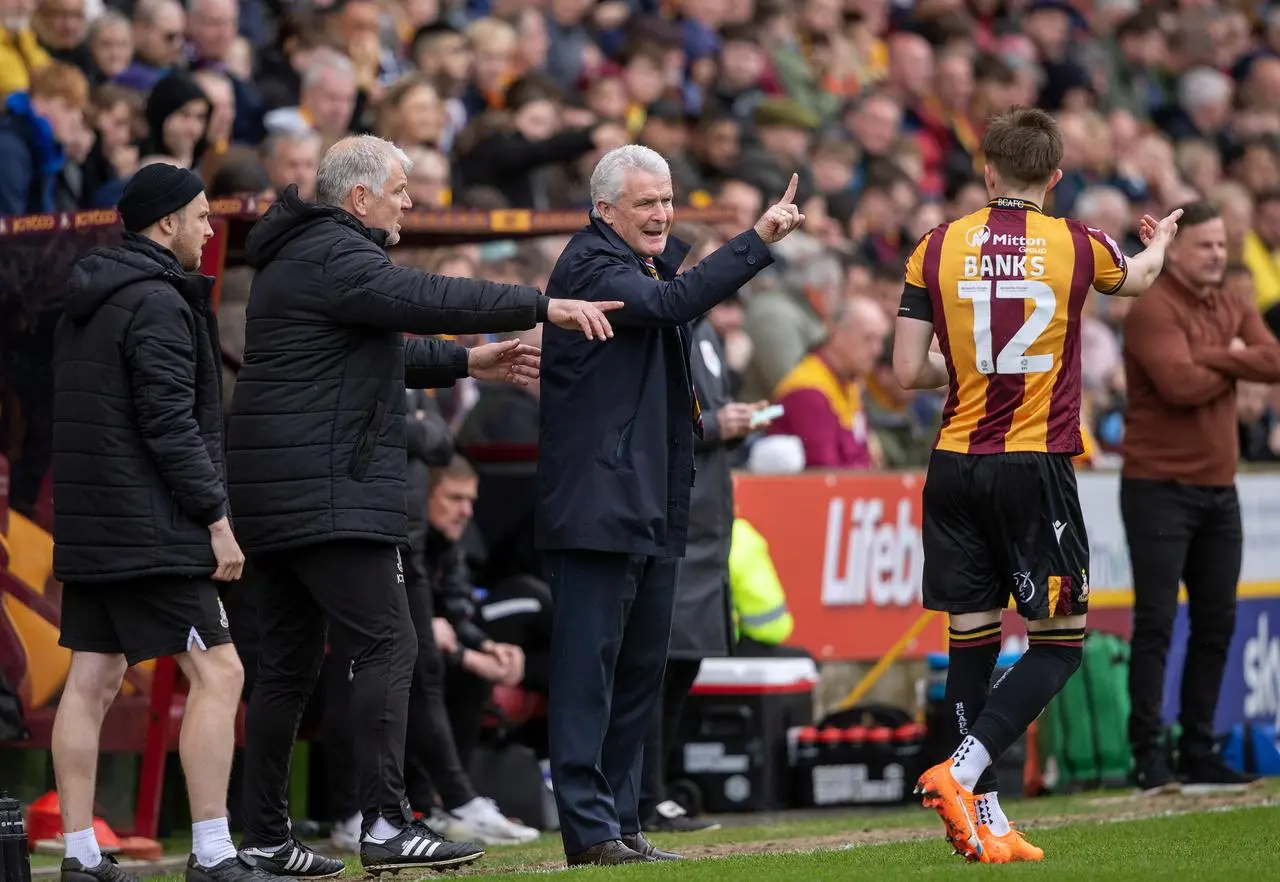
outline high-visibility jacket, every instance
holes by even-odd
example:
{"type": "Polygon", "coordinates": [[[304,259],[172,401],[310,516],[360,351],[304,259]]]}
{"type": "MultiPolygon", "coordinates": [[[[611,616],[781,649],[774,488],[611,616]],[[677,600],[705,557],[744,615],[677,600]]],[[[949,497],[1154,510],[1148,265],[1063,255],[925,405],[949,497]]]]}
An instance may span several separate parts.
{"type": "Polygon", "coordinates": [[[1087,423],[1081,422],[1081,432],[1083,451],[1072,459],[1076,468],[1090,468],[1095,465],[1098,448],[1097,442],[1087,423]]]}
{"type": "Polygon", "coordinates": [[[789,638],[794,628],[794,621],[787,606],[785,592],[773,564],[766,539],[744,518],[736,517],[733,524],[729,560],[729,580],[736,627],[741,635],[766,644],[781,644],[789,638]]]}

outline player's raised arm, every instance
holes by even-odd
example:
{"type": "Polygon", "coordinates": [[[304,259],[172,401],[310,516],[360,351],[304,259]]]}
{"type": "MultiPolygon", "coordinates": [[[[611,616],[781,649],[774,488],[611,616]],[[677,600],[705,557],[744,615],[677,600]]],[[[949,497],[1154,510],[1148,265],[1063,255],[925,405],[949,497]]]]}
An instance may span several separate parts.
{"type": "Polygon", "coordinates": [[[1102,291],[1120,296],[1137,297],[1148,289],[1163,269],[1166,253],[1177,232],[1177,222],[1184,212],[1179,207],[1159,221],[1150,215],[1145,215],[1140,221],[1139,236],[1146,248],[1137,255],[1127,260],[1127,273],[1119,287],[1112,292],[1102,291]]]}

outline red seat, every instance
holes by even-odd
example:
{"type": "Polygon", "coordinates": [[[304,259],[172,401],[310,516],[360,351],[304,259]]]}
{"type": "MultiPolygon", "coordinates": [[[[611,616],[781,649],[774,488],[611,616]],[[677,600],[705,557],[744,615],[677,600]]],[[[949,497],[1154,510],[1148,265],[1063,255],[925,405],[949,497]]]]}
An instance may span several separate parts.
{"type": "MultiPolygon", "coordinates": [[[[520,688],[495,685],[492,691],[492,701],[507,723],[514,725],[522,724],[536,717],[545,717],[547,713],[546,699],[543,695],[520,688]]],[[[499,720],[491,715],[486,721],[487,726],[495,726],[499,724],[499,720]]]]}

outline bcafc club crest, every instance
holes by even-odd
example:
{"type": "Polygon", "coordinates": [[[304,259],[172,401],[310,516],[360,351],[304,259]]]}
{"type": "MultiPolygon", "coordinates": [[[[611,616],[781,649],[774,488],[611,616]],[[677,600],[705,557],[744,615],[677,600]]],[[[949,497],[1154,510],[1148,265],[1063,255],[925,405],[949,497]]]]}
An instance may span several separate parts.
{"type": "Polygon", "coordinates": [[[219,613],[219,624],[224,629],[229,629],[229,621],[222,601],[219,597],[218,601],[219,613]]]}

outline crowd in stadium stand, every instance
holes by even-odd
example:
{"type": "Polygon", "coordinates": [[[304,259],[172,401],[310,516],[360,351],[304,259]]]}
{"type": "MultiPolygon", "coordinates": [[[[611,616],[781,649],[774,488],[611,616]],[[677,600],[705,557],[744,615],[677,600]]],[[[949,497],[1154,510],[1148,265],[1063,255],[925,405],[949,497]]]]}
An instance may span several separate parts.
{"type": "MultiPolygon", "coordinates": [[[[413,161],[408,190],[417,209],[589,209],[589,174],[605,151],[630,142],[645,143],[669,158],[678,206],[722,205],[734,218],[713,225],[679,222],[674,232],[702,255],[750,227],[797,171],[804,229],[776,245],[777,262],[709,314],[737,400],[783,402],[770,439],[751,438],[735,461],[760,470],[923,468],[944,408],[939,393],[904,391],[893,376],[888,338],[903,290],[905,258],[925,232],[987,203],[980,141],[989,115],[1015,104],[1037,106],[1056,113],[1067,145],[1062,177],[1044,209],[1106,231],[1131,255],[1139,250],[1138,220],[1202,198],[1216,202],[1226,223],[1230,253],[1223,288],[1255,307],[1280,337],[1280,3],[1252,0],[269,0],[0,0],[0,217],[114,207],[138,168],[162,161],[197,171],[212,198],[237,195],[273,197],[291,185],[312,200],[319,158],[340,137],[365,131],[396,142],[413,161]],[[812,350],[849,382],[812,407],[812,350]]],[[[520,683],[531,695],[545,692],[547,631],[543,586],[531,585],[526,530],[491,553],[476,581],[511,588],[476,597],[443,592],[434,638],[451,658],[448,718],[464,765],[482,725],[467,688],[520,683]],[[518,630],[492,611],[515,599],[537,610],[518,630]],[[480,647],[522,647],[518,663],[505,668],[480,647]]],[[[410,416],[424,423],[409,451],[417,459],[424,572],[410,574],[443,584],[469,577],[459,543],[471,518],[477,477],[466,462],[450,461],[454,442],[534,444],[538,435],[538,388],[466,381],[434,397],[412,392],[410,416]]],[[[1102,464],[1120,453],[1126,395],[1121,334],[1131,300],[1092,297],[1082,321],[1085,463],[1102,464]]],[[[440,274],[522,283],[544,289],[565,236],[432,249],[402,243],[391,259],[440,274]]],[[[1280,461],[1280,387],[1240,381],[1237,400],[1242,457],[1254,461],[1280,461]]],[[[241,354],[252,269],[230,264],[222,275],[219,321],[225,350],[241,354]]],[[[424,773],[458,803],[486,809],[456,767],[424,773]]],[[[351,848],[360,829],[353,793],[334,797],[335,837],[351,848]]],[[[48,463],[15,465],[15,500],[31,503],[48,463]]],[[[41,374],[14,371],[13,386],[29,402],[43,396],[41,374]]],[[[472,837],[477,829],[444,818],[443,832],[472,837]]],[[[252,629],[236,646],[247,660],[254,652],[252,629]]],[[[17,273],[43,273],[45,264],[29,260],[17,273]]]]}
{"type": "MultiPolygon", "coordinates": [[[[784,243],[782,261],[743,292],[741,310],[725,312],[729,362],[745,400],[771,398],[803,354],[827,336],[826,318],[843,298],[864,294],[895,314],[905,252],[930,227],[980,206],[986,198],[977,146],[988,114],[1013,103],[1037,105],[1058,113],[1068,143],[1063,177],[1046,208],[1108,231],[1132,254],[1137,217],[1205,196],[1218,202],[1227,218],[1232,253],[1227,285],[1265,311],[1280,303],[1280,4],[1252,2],[1101,0],[753,0],[467,0],[192,0],[186,8],[174,0],[5,0],[0,27],[0,93],[8,94],[0,121],[0,216],[112,205],[138,165],[163,157],[200,172],[214,195],[274,193],[294,182],[309,197],[321,150],[347,132],[374,132],[403,146],[414,161],[410,190],[417,207],[587,208],[586,177],[602,151],[634,139],[670,157],[679,203],[728,205],[738,217],[721,228],[684,230],[704,243],[745,229],[797,168],[807,230],[784,243]]],[[[866,428],[862,450],[811,453],[809,466],[922,466],[939,412],[937,396],[902,393],[872,340],[852,409],[866,428]]],[[[1125,303],[1093,299],[1084,336],[1087,446],[1100,455],[1119,450],[1124,393],[1119,338],[1125,303]]],[[[421,253],[401,248],[395,259],[448,273],[543,283],[563,239],[421,253]]],[[[1265,460],[1280,457],[1279,395],[1246,385],[1240,403],[1245,457],[1265,460]]],[[[234,349],[247,281],[232,273],[223,324],[234,349]]],[[[465,410],[473,395],[448,405],[465,410]]]]}

